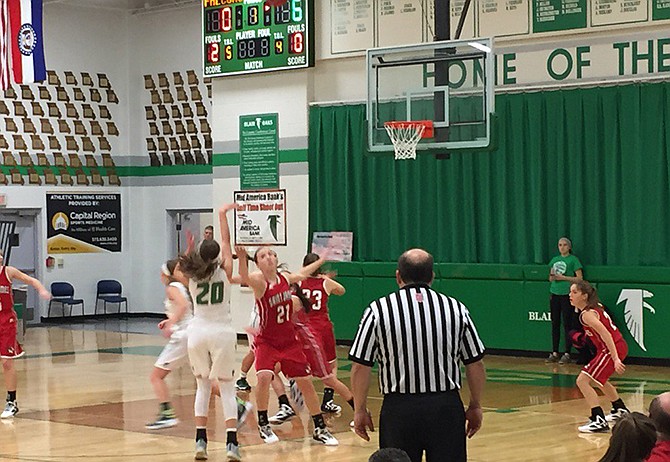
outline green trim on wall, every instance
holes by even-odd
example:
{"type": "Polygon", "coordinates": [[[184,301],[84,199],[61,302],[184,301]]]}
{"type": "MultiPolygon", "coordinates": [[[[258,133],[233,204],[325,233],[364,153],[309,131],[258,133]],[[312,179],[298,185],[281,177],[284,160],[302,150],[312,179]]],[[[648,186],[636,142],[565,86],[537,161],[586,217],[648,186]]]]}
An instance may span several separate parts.
{"type": "MultiPolygon", "coordinates": [[[[286,163],[307,162],[308,153],[308,149],[288,149],[279,151],[279,163],[286,163]]],[[[213,155],[213,167],[232,166],[239,166],[239,153],[222,153],[213,155]]]]}
{"type": "MultiPolygon", "coordinates": [[[[28,167],[24,166],[16,166],[0,165],[0,171],[9,177],[11,170],[17,170],[23,176],[28,175],[28,167]]],[[[60,175],[59,167],[53,166],[38,166],[36,165],[32,167],[40,176],[43,176],[45,170],[51,170],[56,176],[60,175]]],[[[91,176],[91,168],[82,165],[81,169],[87,176],[91,176]]],[[[96,167],[101,176],[107,176],[107,171],[105,167],[96,167]]],[[[64,167],[71,176],[76,176],[76,169],[69,167],[64,167]]]]}
{"type": "Polygon", "coordinates": [[[210,174],[212,173],[212,165],[175,165],[167,166],[124,166],[116,167],[117,174],[121,177],[139,177],[162,176],[187,175],[210,174]]]}
{"type": "MultiPolygon", "coordinates": [[[[239,153],[227,153],[223,154],[213,154],[213,165],[182,165],[160,166],[118,166],[114,169],[119,177],[145,177],[162,176],[189,175],[212,174],[212,168],[224,166],[239,166],[239,153]]],[[[288,163],[307,162],[308,149],[290,149],[279,151],[279,163],[288,163]]],[[[10,175],[10,170],[17,169],[22,176],[28,175],[27,167],[21,166],[12,166],[0,165],[0,171],[6,175],[10,175]]],[[[53,166],[49,167],[33,166],[39,175],[43,176],[43,170],[47,168],[51,169],[56,176],[60,174],[58,168],[53,166]]],[[[98,170],[103,177],[107,174],[105,167],[98,167],[98,170]]],[[[90,176],[90,168],[83,166],[82,169],[87,176],[90,176]]],[[[75,169],[66,166],[67,171],[73,176],[75,175],[75,169]]]]}

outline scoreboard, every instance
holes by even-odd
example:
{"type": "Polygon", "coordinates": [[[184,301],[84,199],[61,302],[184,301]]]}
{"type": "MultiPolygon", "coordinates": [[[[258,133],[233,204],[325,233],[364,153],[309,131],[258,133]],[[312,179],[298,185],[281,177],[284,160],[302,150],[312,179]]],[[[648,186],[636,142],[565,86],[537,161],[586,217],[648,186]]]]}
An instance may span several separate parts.
{"type": "Polygon", "coordinates": [[[280,6],[272,6],[264,0],[202,0],[203,41],[204,59],[204,77],[211,77],[309,67],[314,66],[313,25],[313,10],[314,0],[288,0],[280,6]]]}

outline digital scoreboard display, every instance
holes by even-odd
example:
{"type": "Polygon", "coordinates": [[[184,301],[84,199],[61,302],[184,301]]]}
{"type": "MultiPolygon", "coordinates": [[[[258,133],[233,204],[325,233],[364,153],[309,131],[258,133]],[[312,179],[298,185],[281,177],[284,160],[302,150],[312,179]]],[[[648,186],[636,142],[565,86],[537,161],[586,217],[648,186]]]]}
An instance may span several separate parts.
{"type": "Polygon", "coordinates": [[[313,8],[314,0],[288,0],[280,6],[272,6],[264,0],[202,0],[203,4],[202,20],[203,24],[204,76],[211,77],[278,70],[310,67],[314,65],[313,28],[313,8]]]}

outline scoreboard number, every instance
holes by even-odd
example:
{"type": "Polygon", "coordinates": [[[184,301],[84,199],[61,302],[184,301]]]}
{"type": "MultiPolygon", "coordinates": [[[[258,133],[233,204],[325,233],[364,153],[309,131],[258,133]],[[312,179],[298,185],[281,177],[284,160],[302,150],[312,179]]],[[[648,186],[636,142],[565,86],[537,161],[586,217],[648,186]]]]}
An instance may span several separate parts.
{"type": "Polygon", "coordinates": [[[264,0],[203,0],[202,16],[204,76],[210,77],[310,67],[314,65],[313,26],[312,14],[315,0],[290,0],[277,7],[267,5],[264,0]]]}

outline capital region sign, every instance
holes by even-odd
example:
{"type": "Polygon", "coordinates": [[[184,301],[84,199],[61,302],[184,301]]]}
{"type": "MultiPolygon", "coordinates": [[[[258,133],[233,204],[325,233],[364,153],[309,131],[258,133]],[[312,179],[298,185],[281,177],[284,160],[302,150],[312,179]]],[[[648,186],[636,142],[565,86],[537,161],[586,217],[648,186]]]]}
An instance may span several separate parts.
{"type": "Polygon", "coordinates": [[[51,254],[61,254],[115,252],[121,252],[121,215],[120,194],[47,194],[47,212],[49,225],[47,229],[47,251],[51,254]]]}

